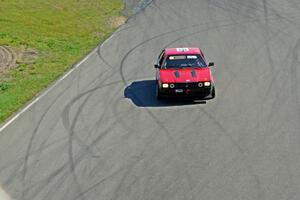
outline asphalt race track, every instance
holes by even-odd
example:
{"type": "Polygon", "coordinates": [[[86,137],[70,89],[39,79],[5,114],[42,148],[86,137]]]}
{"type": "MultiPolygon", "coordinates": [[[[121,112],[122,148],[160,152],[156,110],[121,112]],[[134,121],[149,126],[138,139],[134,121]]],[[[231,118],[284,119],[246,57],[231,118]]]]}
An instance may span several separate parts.
{"type": "Polygon", "coordinates": [[[98,48],[75,70],[29,108],[0,133],[0,186],[12,199],[31,200],[214,200],[300,200],[300,0],[156,0],[145,9],[133,17],[106,42],[98,48]],[[198,46],[204,51],[208,60],[215,62],[214,74],[216,81],[217,99],[206,102],[159,102],[155,100],[154,83],[154,62],[163,47],[198,46]]]}

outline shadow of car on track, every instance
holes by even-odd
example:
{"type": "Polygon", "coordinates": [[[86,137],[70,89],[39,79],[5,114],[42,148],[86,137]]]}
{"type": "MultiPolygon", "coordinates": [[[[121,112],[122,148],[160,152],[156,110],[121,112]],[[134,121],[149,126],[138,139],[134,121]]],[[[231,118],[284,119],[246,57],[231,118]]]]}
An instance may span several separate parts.
{"type": "Polygon", "coordinates": [[[132,83],[127,87],[125,88],[124,93],[125,98],[131,99],[131,100],[136,106],[141,107],[164,107],[177,106],[181,106],[199,104],[206,104],[206,101],[197,101],[185,99],[171,99],[157,100],[155,93],[156,92],[155,90],[156,84],[155,80],[144,80],[140,81],[136,81],[132,83]]]}

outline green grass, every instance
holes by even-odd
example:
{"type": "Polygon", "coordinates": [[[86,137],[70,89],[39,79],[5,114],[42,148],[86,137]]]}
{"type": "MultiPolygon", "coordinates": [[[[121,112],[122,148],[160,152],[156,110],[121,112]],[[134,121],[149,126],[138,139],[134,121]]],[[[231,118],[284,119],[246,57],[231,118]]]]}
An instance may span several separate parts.
{"type": "Polygon", "coordinates": [[[39,57],[30,64],[21,63],[18,68],[12,69],[5,74],[0,76],[0,124],[35,95],[50,84],[71,67],[92,49],[105,40],[116,28],[109,21],[121,15],[120,12],[123,8],[122,0],[19,0],[0,0],[0,45],[8,45],[16,49],[26,48],[37,49],[39,57]]]}

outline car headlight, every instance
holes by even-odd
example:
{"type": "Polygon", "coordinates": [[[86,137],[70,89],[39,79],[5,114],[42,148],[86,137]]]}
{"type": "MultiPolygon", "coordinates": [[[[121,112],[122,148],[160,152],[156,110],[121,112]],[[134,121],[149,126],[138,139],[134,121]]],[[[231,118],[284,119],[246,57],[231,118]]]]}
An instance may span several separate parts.
{"type": "Polygon", "coordinates": [[[203,83],[201,81],[199,84],[198,82],[198,87],[203,87],[203,83]]]}
{"type": "Polygon", "coordinates": [[[162,88],[168,88],[169,86],[169,84],[165,83],[163,85],[162,83],[162,88]]]}
{"type": "Polygon", "coordinates": [[[170,84],[169,86],[170,88],[174,88],[176,86],[174,84],[170,84]]]}
{"type": "Polygon", "coordinates": [[[211,82],[204,82],[204,86],[206,86],[206,87],[211,85],[211,82]]]}

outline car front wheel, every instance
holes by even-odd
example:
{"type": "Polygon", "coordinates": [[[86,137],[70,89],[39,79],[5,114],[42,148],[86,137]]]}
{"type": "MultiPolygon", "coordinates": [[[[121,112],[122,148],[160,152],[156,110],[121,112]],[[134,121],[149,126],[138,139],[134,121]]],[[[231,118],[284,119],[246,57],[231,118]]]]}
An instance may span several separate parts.
{"type": "Polygon", "coordinates": [[[159,86],[157,82],[156,85],[156,96],[157,100],[161,100],[162,98],[161,94],[159,90],[159,86]]]}
{"type": "Polygon", "coordinates": [[[216,95],[215,88],[216,87],[213,87],[211,95],[213,100],[213,97],[214,99],[216,95]]]}

